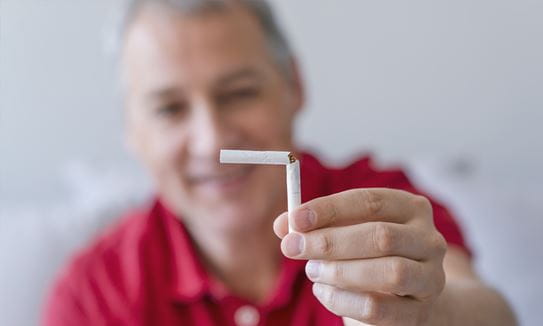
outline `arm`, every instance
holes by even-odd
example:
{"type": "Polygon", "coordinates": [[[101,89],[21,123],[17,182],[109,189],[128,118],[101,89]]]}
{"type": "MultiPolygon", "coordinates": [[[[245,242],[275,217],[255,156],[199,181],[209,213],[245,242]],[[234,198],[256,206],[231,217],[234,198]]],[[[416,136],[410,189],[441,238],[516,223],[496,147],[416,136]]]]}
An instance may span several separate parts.
{"type": "Polygon", "coordinates": [[[437,300],[429,324],[432,325],[449,325],[453,326],[460,325],[464,326],[477,325],[491,325],[495,326],[506,325],[516,325],[517,323],[510,307],[503,297],[495,290],[489,287],[479,278],[475,272],[468,256],[464,251],[452,245],[447,251],[444,260],[444,268],[446,276],[446,284],[443,291],[437,300]]]}

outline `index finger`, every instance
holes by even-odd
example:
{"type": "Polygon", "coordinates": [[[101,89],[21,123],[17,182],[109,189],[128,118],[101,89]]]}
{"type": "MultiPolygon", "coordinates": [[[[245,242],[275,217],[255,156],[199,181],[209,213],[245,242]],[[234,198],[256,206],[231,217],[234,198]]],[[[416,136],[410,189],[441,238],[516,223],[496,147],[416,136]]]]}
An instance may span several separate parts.
{"type": "Polygon", "coordinates": [[[426,221],[430,221],[432,216],[432,210],[429,200],[424,197],[400,190],[381,188],[366,188],[362,189],[353,189],[312,200],[303,204],[291,214],[291,223],[295,231],[304,232],[330,226],[341,226],[374,221],[380,221],[396,223],[408,223],[416,217],[422,217],[426,221]]]}

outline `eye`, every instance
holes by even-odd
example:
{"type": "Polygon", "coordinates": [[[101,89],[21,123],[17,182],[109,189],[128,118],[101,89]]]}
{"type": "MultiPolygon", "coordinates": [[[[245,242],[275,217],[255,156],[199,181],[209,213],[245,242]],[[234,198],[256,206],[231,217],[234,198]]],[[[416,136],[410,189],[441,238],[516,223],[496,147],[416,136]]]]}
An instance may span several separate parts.
{"type": "Polygon", "coordinates": [[[226,104],[233,102],[253,99],[258,97],[261,91],[256,87],[244,87],[235,89],[219,94],[218,99],[219,103],[226,104]]]}
{"type": "Polygon", "coordinates": [[[167,103],[163,105],[158,106],[155,111],[156,115],[160,117],[161,118],[169,118],[178,117],[183,114],[186,110],[186,105],[180,102],[170,102],[172,103],[167,103]]]}

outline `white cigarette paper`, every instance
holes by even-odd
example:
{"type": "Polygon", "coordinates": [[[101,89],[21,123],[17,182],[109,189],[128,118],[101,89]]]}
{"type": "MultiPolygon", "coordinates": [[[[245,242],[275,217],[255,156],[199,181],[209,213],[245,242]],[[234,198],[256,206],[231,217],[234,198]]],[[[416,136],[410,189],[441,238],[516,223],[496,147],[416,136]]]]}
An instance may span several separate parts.
{"type": "Polygon", "coordinates": [[[298,159],[293,163],[286,164],[287,197],[288,207],[288,212],[289,216],[288,218],[289,230],[289,234],[291,231],[291,213],[295,209],[301,205],[301,197],[300,174],[300,165],[298,159]]]}
{"type": "Polygon", "coordinates": [[[287,201],[289,216],[289,232],[291,232],[291,219],[290,215],[293,210],[301,205],[300,167],[299,162],[291,152],[283,151],[257,151],[235,150],[220,150],[220,163],[235,164],[257,164],[280,165],[286,165],[287,201]]]}
{"type": "Polygon", "coordinates": [[[220,150],[220,162],[223,163],[246,164],[260,164],[281,165],[285,165],[290,163],[290,152],[282,151],[257,151],[235,150],[220,150]]]}

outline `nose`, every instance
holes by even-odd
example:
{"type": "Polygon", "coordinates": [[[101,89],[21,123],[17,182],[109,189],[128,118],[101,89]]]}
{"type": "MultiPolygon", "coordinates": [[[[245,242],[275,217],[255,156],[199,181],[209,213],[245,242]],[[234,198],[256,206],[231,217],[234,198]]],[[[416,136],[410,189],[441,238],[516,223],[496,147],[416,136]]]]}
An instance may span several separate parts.
{"type": "Polygon", "coordinates": [[[220,150],[229,140],[231,132],[226,124],[225,118],[221,116],[212,102],[207,100],[201,100],[193,106],[190,128],[190,139],[188,149],[189,153],[193,158],[204,159],[214,159],[218,160],[220,150]]]}

